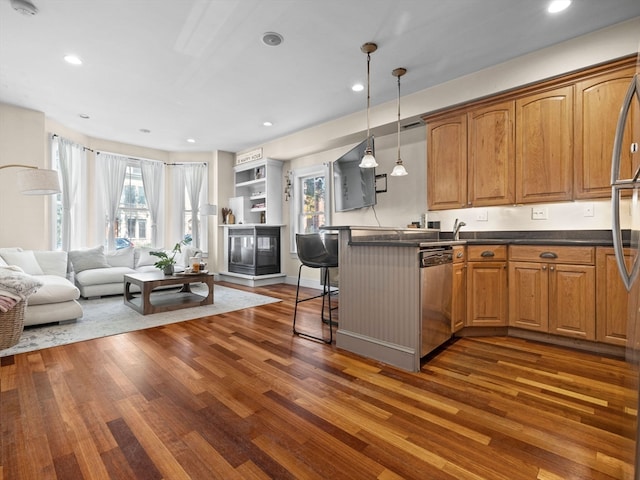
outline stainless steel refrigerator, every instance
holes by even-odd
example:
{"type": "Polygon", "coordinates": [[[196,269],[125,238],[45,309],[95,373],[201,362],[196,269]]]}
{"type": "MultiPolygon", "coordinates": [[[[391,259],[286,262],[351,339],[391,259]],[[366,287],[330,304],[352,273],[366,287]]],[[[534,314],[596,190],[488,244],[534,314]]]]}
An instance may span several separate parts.
{"type": "MultiPolygon", "coordinates": [[[[616,259],[622,280],[629,294],[626,358],[638,370],[640,363],[640,282],[638,278],[640,271],[640,151],[640,69],[640,48],[635,75],[630,84],[621,108],[617,125],[613,149],[611,178],[612,186],[612,230],[616,259]],[[623,231],[629,231],[628,245],[623,244],[623,231]],[[622,157],[632,165],[623,165],[622,157]],[[632,172],[626,175],[621,172],[632,172]],[[625,249],[627,256],[625,261],[625,249]]],[[[640,480],[640,422],[636,420],[637,430],[634,480],[640,480]]],[[[638,399],[640,399],[640,387],[635,383],[633,388],[638,390],[638,399]]],[[[638,411],[640,411],[640,400],[638,400],[638,411]]]]}

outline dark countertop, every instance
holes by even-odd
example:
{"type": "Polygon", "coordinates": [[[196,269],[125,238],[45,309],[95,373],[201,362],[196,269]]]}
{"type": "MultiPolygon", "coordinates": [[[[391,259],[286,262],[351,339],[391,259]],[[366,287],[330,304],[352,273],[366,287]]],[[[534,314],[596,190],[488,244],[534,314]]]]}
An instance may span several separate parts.
{"type": "MultiPolygon", "coordinates": [[[[568,230],[564,231],[506,231],[484,232],[460,232],[460,241],[454,242],[451,232],[439,232],[439,241],[447,244],[490,245],[540,245],[571,246],[604,246],[609,247],[613,246],[613,239],[611,230],[568,230]]],[[[429,243],[427,239],[390,239],[373,238],[368,241],[366,237],[349,243],[354,246],[382,246],[419,248],[429,243]]],[[[629,246],[630,232],[626,229],[622,234],[624,246],[629,246]]]]}

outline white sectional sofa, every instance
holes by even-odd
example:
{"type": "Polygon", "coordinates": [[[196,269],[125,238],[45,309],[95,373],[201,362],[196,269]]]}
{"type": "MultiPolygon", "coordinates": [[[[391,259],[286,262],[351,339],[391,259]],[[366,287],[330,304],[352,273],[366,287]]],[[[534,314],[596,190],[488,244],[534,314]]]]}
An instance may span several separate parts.
{"type": "MultiPolygon", "coordinates": [[[[124,294],[124,274],[159,270],[152,265],[159,259],[149,253],[160,249],[143,247],[130,247],[121,249],[114,252],[105,253],[103,247],[99,246],[91,249],[77,250],[69,252],[70,261],[73,268],[75,283],[80,291],[80,295],[85,298],[92,298],[109,295],[124,294]]],[[[189,246],[184,246],[176,256],[176,271],[183,271],[188,266],[189,258],[201,255],[201,251],[189,246]]]]}
{"type": "Polygon", "coordinates": [[[80,291],[67,277],[68,255],[63,251],[41,251],[23,250],[18,247],[12,248],[0,248],[0,266],[6,266],[10,265],[20,267],[25,273],[37,277],[44,285],[28,298],[24,321],[25,326],[49,323],[73,321],[83,316],[83,309],[77,301],[80,295],[80,291]]]}

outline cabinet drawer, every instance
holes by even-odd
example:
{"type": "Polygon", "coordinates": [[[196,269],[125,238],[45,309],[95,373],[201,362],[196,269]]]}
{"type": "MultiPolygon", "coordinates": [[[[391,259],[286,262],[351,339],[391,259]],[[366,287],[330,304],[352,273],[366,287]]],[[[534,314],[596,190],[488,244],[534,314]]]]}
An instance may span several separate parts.
{"type": "Polygon", "coordinates": [[[507,259],[507,245],[467,245],[467,261],[503,261],[507,259]]]}
{"type": "Polygon", "coordinates": [[[509,260],[514,261],[541,262],[550,263],[563,263],[593,265],[595,262],[595,247],[582,247],[564,246],[542,245],[511,245],[509,248],[509,260]]]}

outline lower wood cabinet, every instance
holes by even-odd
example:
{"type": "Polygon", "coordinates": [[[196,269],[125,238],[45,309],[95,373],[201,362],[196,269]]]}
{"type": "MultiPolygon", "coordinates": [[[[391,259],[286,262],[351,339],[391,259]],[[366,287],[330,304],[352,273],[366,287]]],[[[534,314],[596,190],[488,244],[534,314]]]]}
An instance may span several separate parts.
{"type": "Polygon", "coordinates": [[[509,326],[589,340],[595,340],[596,323],[595,308],[596,278],[595,271],[595,247],[527,246],[511,245],[509,252],[509,326]]]}
{"type": "MultiPolygon", "coordinates": [[[[596,254],[597,273],[596,274],[597,320],[596,337],[597,341],[614,345],[627,346],[627,324],[629,308],[629,295],[620,277],[613,248],[605,247],[598,247],[596,254]]],[[[627,248],[625,252],[625,259],[629,264],[632,260],[631,253],[627,248]]]]}
{"type": "Polygon", "coordinates": [[[481,326],[507,326],[507,249],[506,245],[467,245],[467,315],[465,325],[474,327],[481,326]]]}

